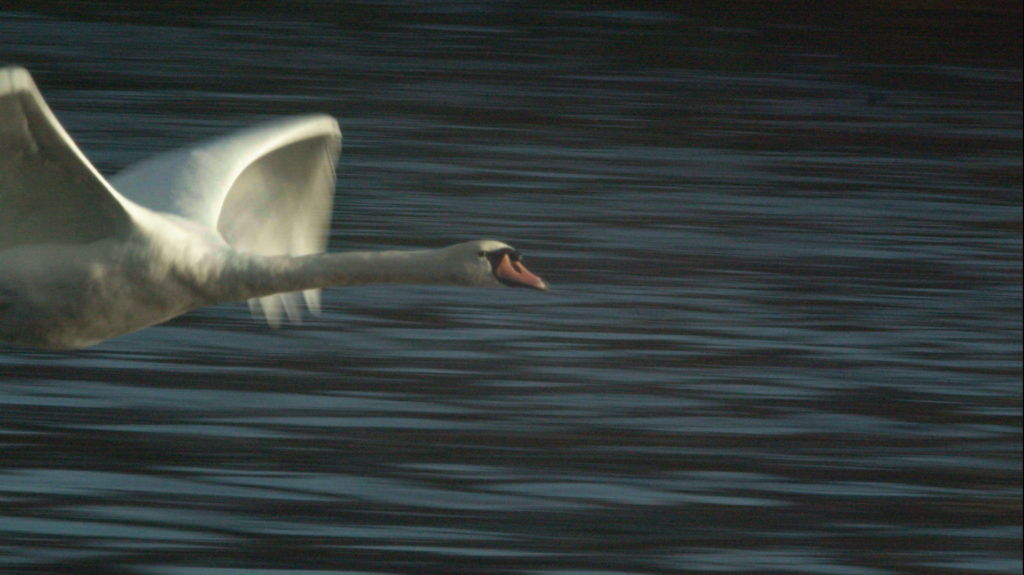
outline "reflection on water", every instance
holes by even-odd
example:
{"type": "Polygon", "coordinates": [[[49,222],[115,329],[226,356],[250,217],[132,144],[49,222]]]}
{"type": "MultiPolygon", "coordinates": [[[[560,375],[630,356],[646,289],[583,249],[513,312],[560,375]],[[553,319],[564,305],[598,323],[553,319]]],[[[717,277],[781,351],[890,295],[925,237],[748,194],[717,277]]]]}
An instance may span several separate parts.
{"type": "Polygon", "coordinates": [[[544,573],[1017,573],[1021,571],[1021,94],[1019,6],[972,11],[770,15],[748,6],[728,16],[702,6],[686,13],[383,5],[370,3],[305,13],[133,12],[102,4],[87,13],[74,4],[0,13],[0,60],[28,65],[64,124],[101,168],[110,172],[146,155],[273,115],[325,110],[342,118],[346,136],[331,243],[334,248],[436,245],[479,236],[509,239],[554,286],[551,294],[395,287],[329,291],[323,315],[277,331],[252,320],[244,305],[210,308],[82,352],[63,354],[0,349],[0,570],[162,574],[351,572],[544,573]]]}

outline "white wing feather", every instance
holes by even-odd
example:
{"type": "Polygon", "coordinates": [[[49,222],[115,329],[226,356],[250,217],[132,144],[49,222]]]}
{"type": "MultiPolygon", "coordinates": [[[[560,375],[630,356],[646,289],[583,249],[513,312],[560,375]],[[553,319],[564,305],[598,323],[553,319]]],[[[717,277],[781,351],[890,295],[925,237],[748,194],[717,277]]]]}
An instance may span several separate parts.
{"type": "MultiPolygon", "coordinates": [[[[195,222],[236,250],[268,255],[304,255],[325,250],[335,187],[334,167],[341,148],[341,134],[337,122],[329,116],[316,115],[274,121],[153,157],[133,165],[111,178],[111,182],[128,198],[149,209],[174,214],[195,222]]],[[[298,320],[300,313],[297,294],[279,294],[259,299],[258,303],[271,325],[279,322],[282,308],[291,319],[298,320]]],[[[307,306],[315,312],[319,307],[319,290],[308,290],[304,293],[307,306]]],[[[257,301],[251,301],[250,306],[256,309],[257,301]]]]}
{"type": "Polygon", "coordinates": [[[132,228],[132,221],[119,195],[86,158],[60,124],[41,96],[29,73],[21,67],[0,68],[0,250],[26,244],[57,243],[88,243],[104,238],[124,234],[132,228]]]}

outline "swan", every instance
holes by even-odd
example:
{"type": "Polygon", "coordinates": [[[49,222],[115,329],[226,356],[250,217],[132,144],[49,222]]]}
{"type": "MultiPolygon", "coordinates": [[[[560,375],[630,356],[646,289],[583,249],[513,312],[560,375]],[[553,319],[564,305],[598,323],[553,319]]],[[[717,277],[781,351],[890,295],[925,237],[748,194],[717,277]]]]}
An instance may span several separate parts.
{"type": "Polygon", "coordinates": [[[27,70],[14,66],[0,69],[0,342],[58,350],[79,349],[162,322],[202,306],[246,300],[275,326],[283,315],[297,319],[303,301],[314,312],[318,311],[320,288],[389,283],[492,287],[511,286],[548,290],[544,281],[525,268],[517,250],[496,240],[469,241],[438,249],[324,253],[335,184],[334,166],[342,146],[338,121],[323,114],[277,120],[146,159],[107,180],[89,162],[51,112],[27,70]]]}

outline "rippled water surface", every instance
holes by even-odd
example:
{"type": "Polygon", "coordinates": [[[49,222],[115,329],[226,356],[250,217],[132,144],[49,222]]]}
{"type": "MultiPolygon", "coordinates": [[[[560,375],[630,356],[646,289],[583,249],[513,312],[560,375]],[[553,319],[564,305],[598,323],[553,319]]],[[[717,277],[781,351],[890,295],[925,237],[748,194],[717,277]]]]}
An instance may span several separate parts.
{"type": "Polygon", "coordinates": [[[491,236],[513,242],[553,287],[552,293],[403,287],[328,290],[322,315],[276,330],[251,317],[244,304],[204,309],[81,352],[56,354],[0,346],[0,571],[197,575],[317,573],[527,573],[531,574],[796,573],[854,575],[1021,572],[1022,154],[1020,6],[1010,3],[927,11],[928,3],[813,15],[759,2],[670,12],[495,3],[295,3],[217,11],[204,4],[176,3],[174,12],[131,11],[115,3],[56,3],[0,12],[0,60],[28,66],[59,118],[99,168],[109,174],[147,155],[274,116],[324,110],[342,119],[345,136],[330,248],[409,248],[491,236]]]}

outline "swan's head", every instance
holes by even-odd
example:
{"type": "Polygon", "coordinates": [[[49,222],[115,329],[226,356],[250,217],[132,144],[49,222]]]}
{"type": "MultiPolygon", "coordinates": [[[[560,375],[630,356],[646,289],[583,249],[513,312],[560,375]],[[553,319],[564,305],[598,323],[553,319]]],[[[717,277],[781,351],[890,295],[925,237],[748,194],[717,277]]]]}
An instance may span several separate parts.
{"type": "Polygon", "coordinates": [[[523,265],[521,256],[517,250],[505,243],[493,240],[478,240],[452,245],[444,250],[446,259],[452,262],[457,262],[458,267],[464,269],[467,275],[465,283],[481,287],[524,287],[547,291],[549,287],[541,278],[533,274],[523,265]]]}

